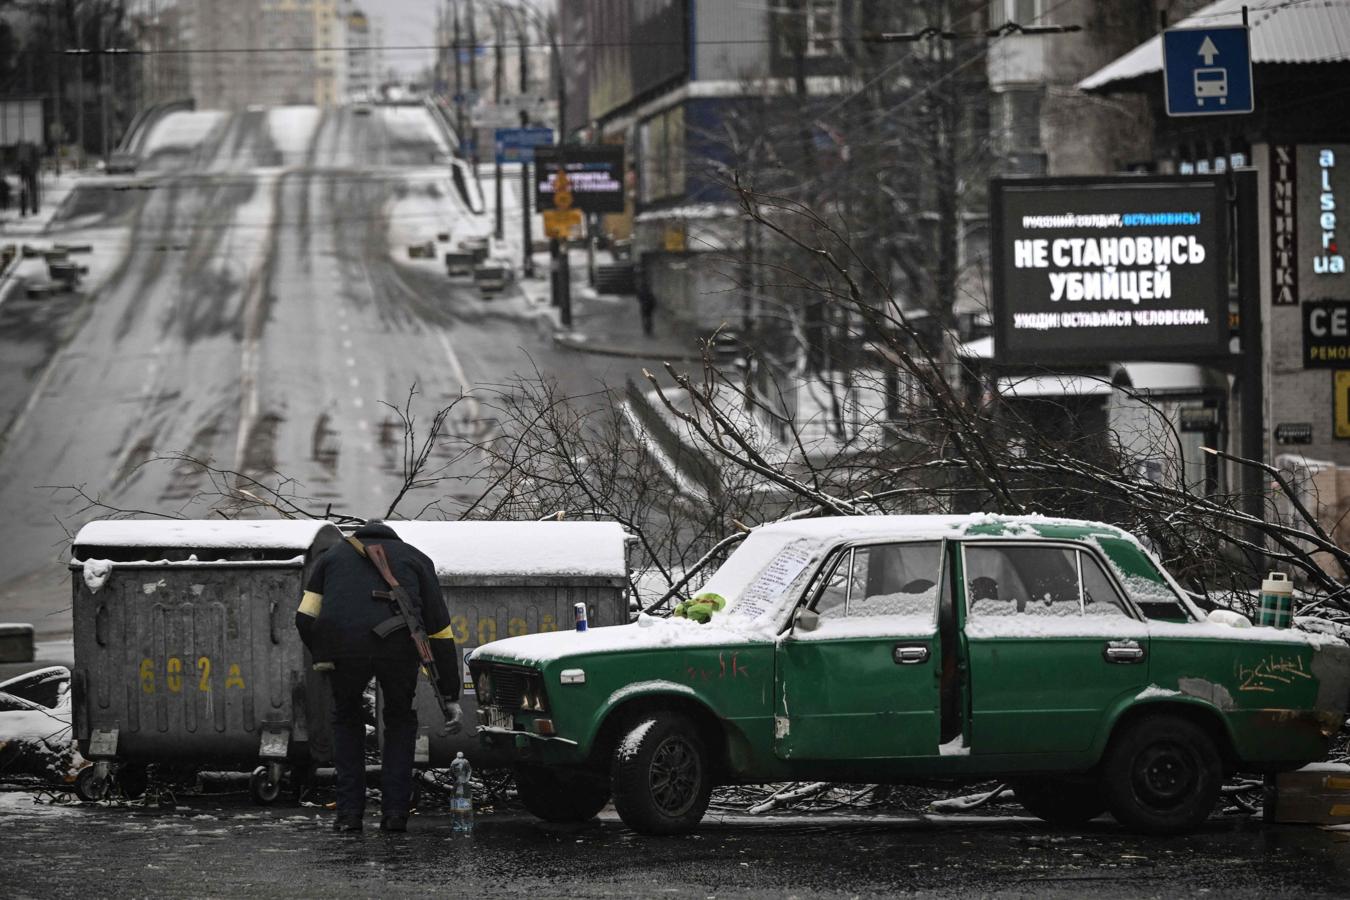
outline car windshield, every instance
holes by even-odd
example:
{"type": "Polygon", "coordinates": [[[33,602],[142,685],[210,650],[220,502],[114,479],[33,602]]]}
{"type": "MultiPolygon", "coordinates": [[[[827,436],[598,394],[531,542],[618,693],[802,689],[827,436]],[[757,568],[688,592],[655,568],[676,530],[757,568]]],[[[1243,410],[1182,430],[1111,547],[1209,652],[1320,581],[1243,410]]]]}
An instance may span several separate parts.
{"type": "Polygon", "coordinates": [[[780,531],[758,531],[751,534],[731,555],[695,595],[703,593],[715,593],[727,600],[726,615],[745,621],[772,619],[788,597],[796,594],[788,588],[804,578],[821,555],[825,546],[820,540],[780,531]]]}

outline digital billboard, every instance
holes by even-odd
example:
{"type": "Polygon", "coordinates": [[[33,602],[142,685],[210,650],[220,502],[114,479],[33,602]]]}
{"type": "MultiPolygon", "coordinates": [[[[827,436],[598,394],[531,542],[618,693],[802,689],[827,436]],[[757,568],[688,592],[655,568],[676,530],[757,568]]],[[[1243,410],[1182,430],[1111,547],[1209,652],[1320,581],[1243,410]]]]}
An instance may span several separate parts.
{"type": "Polygon", "coordinates": [[[993,179],[990,190],[992,303],[996,359],[1002,363],[1036,365],[1087,364],[1118,360],[1205,361],[1229,356],[1226,179],[1222,176],[1123,176],[1110,178],[1039,178],[993,179]]]}
{"type": "Polygon", "coordinates": [[[535,196],[536,208],[540,211],[553,209],[554,178],[561,160],[569,179],[573,196],[572,207],[588,213],[606,213],[623,212],[625,207],[624,188],[624,152],[622,146],[567,146],[537,147],[534,152],[536,185],[535,196]]]}

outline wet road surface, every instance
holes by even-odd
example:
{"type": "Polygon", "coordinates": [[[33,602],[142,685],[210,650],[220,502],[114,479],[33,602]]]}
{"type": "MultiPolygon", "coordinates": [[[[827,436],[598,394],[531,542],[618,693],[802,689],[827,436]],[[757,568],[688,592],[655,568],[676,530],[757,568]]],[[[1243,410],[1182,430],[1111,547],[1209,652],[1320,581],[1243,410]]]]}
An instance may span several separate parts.
{"type": "MultiPolygon", "coordinates": [[[[86,293],[37,302],[13,294],[0,309],[0,507],[5,519],[0,550],[0,619],[33,622],[40,638],[70,634],[67,532],[111,508],[207,518],[224,484],[199,468],[164,458],[179,453],[277,485],[317,512],[327,506],[361,516],[383,515],[402,480],[404,450],[398,417],[385,404],[402,405],[416,385],[415,410],[423,429],[435,410],[482,385],[500,385],[537,367],[580,394],[640,370],[641,361],[587,357],[553,347],[550,332],[519,295],[485,302],[469,282],[450,282],[438,268],[408,264],[404,234],[487,234],[491,217],[472,213],[454,186],[437,124],[422,107],[377,107],[367,116],[346,108],[199,113],[151,127],[148,156],[134,178],[87,178],[59,211],[47,239],[119,244],[120,256],[86,293]],[[182,139],[181,121],[206,123],[195,144],[182,139]]],[[[471,400],[458,406],[431,458],[448,476],[468,476],[482,462],[465,447],[494,433],[490,415],[471,400]]],[[[447,508],[478,493],[476,486],[451,482],[438,489],[447,508]]],[[[438,495],[422,494],[398,510],[411,517],[438,495]]]]}
{"type": "Polygon", "coordinates": [[[585,826],[547,825],[518,812],[480,815],[473,835],[455,835],[441,812],[414,816],[409,834],[337,835],[328,830],[331,812],[291,804],[259,810],[234,797],[193,797],[170,809],[37,806],[27,793],[0,793],[0,846],[5,847],[5,896],[341,897],[390,896],[592,897],[817,897],[884,895],[1075,897],[1244,897],[1345,896],[1350,882],[1350,834],[1296,826],[1267,826],[1249,819],[1215,820],[1197,835],[1150,839],[1127,834],[1105,821],[1074,831],[1049,828],[1036,820],[1012,817],[709,817],[696,835],[677,838],[645,838],[628,831],[609,810],[585,826]]]}

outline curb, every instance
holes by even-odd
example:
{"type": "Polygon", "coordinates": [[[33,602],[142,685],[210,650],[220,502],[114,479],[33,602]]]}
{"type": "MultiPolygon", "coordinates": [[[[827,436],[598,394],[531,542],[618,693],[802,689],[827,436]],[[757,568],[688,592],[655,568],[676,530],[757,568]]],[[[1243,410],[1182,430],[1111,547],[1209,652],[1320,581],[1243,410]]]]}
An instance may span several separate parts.
{"type": "Polygon", "coordinates": [[[685,362],[703,362],[703,355],[691,355],[682,350],[673,355],[656,351],[641,351],[600,344],[592,344],[575,338],[572,333],[555,331],[552,336],[554,343],[559,346],[577,352],[608,356],[637,359],[658,359],[685,362]]]}

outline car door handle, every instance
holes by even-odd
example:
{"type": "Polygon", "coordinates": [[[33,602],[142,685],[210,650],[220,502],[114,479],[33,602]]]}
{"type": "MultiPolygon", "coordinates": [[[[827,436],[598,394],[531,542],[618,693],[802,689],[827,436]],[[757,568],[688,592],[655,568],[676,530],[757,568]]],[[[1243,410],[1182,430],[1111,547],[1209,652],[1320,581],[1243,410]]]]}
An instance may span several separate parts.
{"type": "Polygon", "coordinates": [[[927,661],[931,655],[928,647],[924,645],[896,645],[893,651],[893,659],[896,664],[907,665],[921,664],[927,661]]]}
{"type": "Polygon", "coordinates": [[[1131,640],[1112,642],[1105,645],[1103,655],[1107,662],[1126,664],[1140,662],[1145,658],[1145,650],[1136,642],[1131,640]]]}

